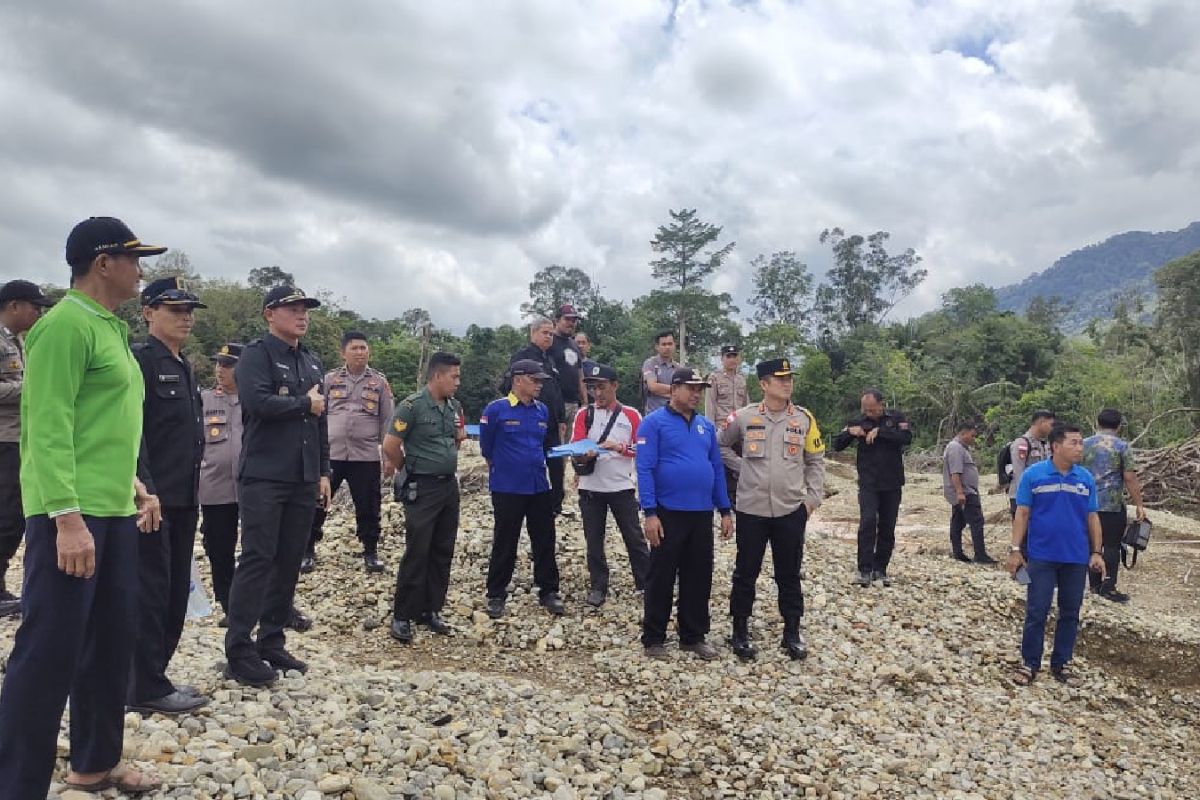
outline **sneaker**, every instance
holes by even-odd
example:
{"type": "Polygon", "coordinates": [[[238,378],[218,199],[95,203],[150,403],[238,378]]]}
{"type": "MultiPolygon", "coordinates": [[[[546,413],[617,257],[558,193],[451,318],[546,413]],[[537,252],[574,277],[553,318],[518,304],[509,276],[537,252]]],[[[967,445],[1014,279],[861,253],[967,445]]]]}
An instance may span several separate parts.
{"type": "Polygon", "coordinates": [[[643,650],[644,656],[651,659],[660,660],[668,658],[668,651],[665,643],[656,643],[654,644],[644,645],[643,650]]]}
{"type": "Polygon", "coordinates": [[[281,647],[277,649],[259,651],[260,658],[273,668],[285,672],[294,671],[304,674],[309,666],[303,661],[295,657],[281,647]]]}
{"type": "Polygon", "coordinates": [[[1098,596],[1103,599],[1120,604],[1127,604],[1131,597],[1127,594],[1114,589],[1098,591],[1098,596]]]}
{"type": "Polygon", "coordinates": [[[365,553],[363,556],[364,564],[366,572],[372,574],[382,573],[384,570],[384,564],[381,562],[376,553],[365,553]]]}
{"type": "Polygon", "coordinates": [[[316,563],[315,554],[311,553],[306,553],[302,559],[300,567],[300,573],[312,573],[315,569],[316,563]]]}
{"type": "Polygon", "coordinates": [[[884,571],[875,570],[871,575],[872,581],[877,581],[884,587],[891,587],[891,580],[884,571]]]}
{"type": "Polygon", "coordinates": [[[859,570],[856,575],[855,582],[859,587],[868,587],[872,581],[872,575],[869,571],[859,570]]]}
{"type": "Polygon", "coordinates": [[[709,661],[718,659],[720,655],[719,651],[712,645],[704,640],[689,644],[681,644],[679,650],[692,653],[702,660],[709,661]]]}
{"type": "Polygon", "coordinates": [[[404,644],[412,643],[414,636],[413,625],[411,621],[406,619],[393,619],[390,627],[389,634],[392,638],[404,644]]]}
{"type": "Polygon", "coordinates": [[[539,603],[544,607],[553,615],[560,616],[565,613],[565,607],[563,602],[557,592],[549,592],[539,599],[539,603]]]}
{"type": "Polygon", "coordinates": [[[501,597],[489,597],[486,601],[486,614],[492,619],[497,619],[503,616],[505,612],[506,599],[501,597]]]}
{"type": "Polygon", "coordinates": [[[587,595],[586,599],[586,603],[590,606],[598,608],[604,604],[606,600],[606,594],[602,591],[598,589],[591,589],[587,595]]]}
{"type": "Polygon", "coordinates": [[[241,684],[259,688],[273,685],[277,679],[277,675],[274,669],[261,658],[253,656],[236,659],[231,659],[224,670],[224,676],[241,684]]]}

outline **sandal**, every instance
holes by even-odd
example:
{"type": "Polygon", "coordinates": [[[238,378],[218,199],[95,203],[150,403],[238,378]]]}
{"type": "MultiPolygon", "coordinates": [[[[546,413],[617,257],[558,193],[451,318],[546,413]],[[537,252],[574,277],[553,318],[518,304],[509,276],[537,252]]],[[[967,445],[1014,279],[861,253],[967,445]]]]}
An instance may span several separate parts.
{"type": "Polygon", "coordinates": [[[1052,675],[1055,680],[1071,688],[1077,688],[1084,685],[1084,680],[1072,669],[1067,664],[1060,667],[1052,667],[1051,670],[1052,675]]]}
{"type": "Polygon", "coordinates": [[[1016,686],[1021,687],[1028,686],[1033,683],[1036,677],[1036,671],[1023,664],[1014,669],[1010,677],[1010,681],[1016,686]]]}
{"type": "Polygon", "coordinates": [[[135,795],[147,793],[162,788],[162,781],[127,765],[117,765],[97,781],[86,783],[68,780],[64,780],[64,785],[71,789],[89,793],[100,793],[113,788],[124,794],[135,795]]]}

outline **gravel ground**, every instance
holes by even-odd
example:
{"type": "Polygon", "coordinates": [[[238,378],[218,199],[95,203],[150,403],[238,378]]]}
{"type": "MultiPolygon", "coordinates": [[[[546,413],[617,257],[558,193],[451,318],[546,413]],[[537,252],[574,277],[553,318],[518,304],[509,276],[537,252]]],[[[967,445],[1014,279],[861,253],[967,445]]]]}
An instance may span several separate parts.
{"type": "MultiPolygon", "coordinates": [[[[290,636],[289,647],[311,664],[307,676],[288,675],[269,691],[247,690],[220,677],[222,632],[211,619],[188,624],[172,676],[212,692],[213,704],[192,717],[126,717],[128,755],[155,767],[170,787],[152,797],[211,798],[564,798],[1192,798],[1199,796],[1200,634],[1193,584],[1176,585],[1180,564],[1148,557],[1129,580],[1136,599],[1127,608],[1087,600],[1077,662],[1087,686],[1071,690],[1045,678],[1022,690],[1006,679],[1016,661],[1024,594],[1001,570],[952,562],[944,530],[948,516],[936,476],[915,476],[906,498],[892,588],[851,586],[855,519],[853,471],[831,467],[832,496],[811,523],[805,561],[807,661],[793,663],[777,647],[781,626],[767,559],[753,629],[761,655],[750,665],[735,660],[724,643],[733,543],[718,543],[711,641],[722,646],[722,659],[706,664],[674,649],[664,662],[644,660],[637,643],[640,611],[615,528],[609,546],[614,585],[608,605],[588,610],[582,538],[577,515],[560,520],[559,560],[568,615],[554,619],[535,604],[524,552],[506,618],[492,622],[481,612],[491,519],[486,494],[466,498],[447,613],[457,632],[447,639],[420,629],[415,644],[401,647],[386,635],[394,575],[365,575],[355,554],[351,515],[333,514],[316,572],[302,578],[298,604],[318,620],[312,632],[290,636]],[[1171,588],[1154,592],[1154,569],[1171,588]]],[[[394,571],[403,549],[402,510],[388,503],[381,554],[394,571]]],[[[999,556],[1004,550],[1003,497],[985,501],[991,546],[999,556]]],[[[8,651],[16,624],[0,619],[0,650],[8,651]]],[[[1163,521],[1163,530],[1190,536],[1194,521],[1163,521]]]]}

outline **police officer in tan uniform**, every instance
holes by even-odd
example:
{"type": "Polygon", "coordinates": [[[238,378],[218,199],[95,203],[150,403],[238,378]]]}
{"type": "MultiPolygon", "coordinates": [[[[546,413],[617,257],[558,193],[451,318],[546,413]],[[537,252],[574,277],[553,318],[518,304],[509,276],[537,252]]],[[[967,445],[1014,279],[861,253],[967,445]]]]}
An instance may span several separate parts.
{"type": "MultiPolygon", "coordinates": [[[[331,470],[331,489],[335,495],[343,481],[348,482],[355,507],[357,535],[363,546],[363,559],[367,573],[380,573],[384,568],[377,554],[380,527],[382,454],[380,448],[391,423],[394,410],[394,398],[386,376],[368,365],[369,347],[365,334],[348,330],[342,337],[343,366],[327,373],[324,378],[324,393],[327,399],[331,470]]],[[[300,568],[306,573],[315,568],[315,547],[322,537],[322,527],[326,517],[325,509],[317,508],[307,552],[300,568]]]]}
{"type": "MultiPolygon", "coordinates": [[[[720,428],[725,426],[726,420],[732,412],[750,403],[745,377],[742,373],[740,353],[737,345],[726,345],[721,348],[721,369],[713,372],[706,380],[712,385],[706,392],[705,415],[720,428]]],[[[722,446],[721,452],[730,499],[736,506],[736,488],[741,459],[733,448],[722,446]]]]}
{"type": "Polygon", "coordinates": [[[8,589],[5,581],[9,564],[19,547],[24,534],[25,521],[22,509],[19,475],[20,404],[24,370],[24,353],[20,337],[31,328],[51,302],[34,283],[22,280],[13,280],[0,287],[0,617],[19,612],[20,606],[17,596],[8,589]]]}
{"type": "Polygon", "coordinates": [[[234,370],[242,350],[242,344],[229,343],[222,346],[213,357],[217,382],[216,387],[202,391],[202,399],[205,430],[205,446],[201,469],[199,492],[202,514],[201,532],[205,551],[210,563],[214,594],[223,611],[227,611],[229,595],[235,566],[235,554],[238,537],[238,504],[236,478],[241,449],[242,425],[241,405],[234,376],[234,370]]]}
{"type": "Polygon", "coordinates": [[[785,624],[781,645],[792,659],[804,659],[808,649],[799,625],[804,609],[800,577],[806,522],[824,498],[824,445],[814,416],[805,408],[792,404],[793,373],[788,358],[760,362],[755,369],[765,394],[762,402],[735,411],[717,437],[722,446],[742,445],[742,461],[736,507],[737,551],[730,600],[733,634],[729,642],[736,655],[743,660],[753,659],[756,654],[749,637],[749,621],[755,598],[755,586],[768,542],[771,546],[780,612],[785,624]]]}

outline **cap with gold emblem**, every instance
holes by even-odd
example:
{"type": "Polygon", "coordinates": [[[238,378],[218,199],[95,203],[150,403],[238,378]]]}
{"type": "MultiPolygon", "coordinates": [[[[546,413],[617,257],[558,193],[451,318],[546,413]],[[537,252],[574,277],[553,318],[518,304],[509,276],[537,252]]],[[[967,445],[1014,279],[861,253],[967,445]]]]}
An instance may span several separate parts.
{"type": "Polygon", "coordinates": [[[189,291],[180,276],[171,276],[153,281],[144,288],[141,294],[141,305],[152,307],[159,305],[182,306],[193,308],[207,308],[197,295],[189,291]]]}
{"type": "Polygon", "coordinates": [[[228,343],[221,346],[216,353],[211,357],[213,361],[224,366],[234,366],[239,359],[243,349],[243,345],[239,343],[228,343]]]}
{"type": "Polygon", "coordinates": [[[796,374],[793,369],[789,359],[785,358],[760,361],[756,366],[756,373],[759,378],[770,376],[782,377],[796,374]]]}
{"type": "Polygon", "coordinates": [[[294,303],[302,303],[309,309],[321,307],[321,302],[315,298],[307,297],[303,291],[295,287],[287,285],[281,285],[273,288],[264,295],[263,309],[272,309],[277,307],[294,303]]]}

